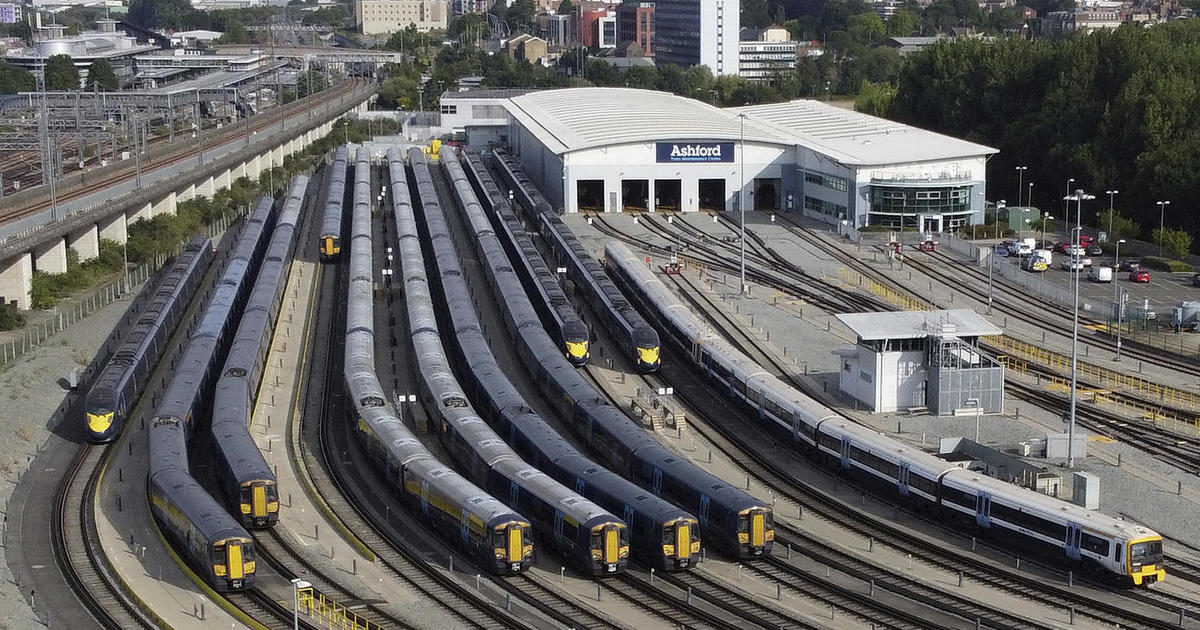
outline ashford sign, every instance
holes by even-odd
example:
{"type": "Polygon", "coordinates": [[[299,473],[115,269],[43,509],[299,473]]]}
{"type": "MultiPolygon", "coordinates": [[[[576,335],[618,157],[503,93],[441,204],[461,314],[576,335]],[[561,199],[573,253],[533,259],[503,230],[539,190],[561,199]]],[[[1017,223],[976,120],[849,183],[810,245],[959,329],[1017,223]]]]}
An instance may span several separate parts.
{"type": "Polygon", "coordinates": [[[658,163],[701,162],[734,162],[734,142],[726,142],[673,143],[669,142],[658,142],[656,146],[658,163]]]}

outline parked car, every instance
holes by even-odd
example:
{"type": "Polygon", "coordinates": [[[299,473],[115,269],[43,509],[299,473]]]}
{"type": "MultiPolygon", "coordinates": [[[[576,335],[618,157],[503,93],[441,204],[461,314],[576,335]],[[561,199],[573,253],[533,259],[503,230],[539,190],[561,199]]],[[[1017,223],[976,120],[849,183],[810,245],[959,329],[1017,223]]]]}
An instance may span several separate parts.
{"type": "Polygon", "coordinates": [[[1136,258],[1130,258],[1122,261],[1119,268],[1119,271],[1126,272],[1133,272],[1140,268],[1140,260],[1136,258]]]}
{"type": "Polygon", "coordinates": [[[1066,255],[1081,257],[1086,255],[1086,251],[1084,247],[1079,245],[1068,245],[1064,253],[1068,254],[1066,255]]]}
{"type": "Polygon", "coordinates": [[[1084,270],[1092,265],[1092,261],[1088,258],[1081,258],[1070,257],[1064,258],[1060,265],[1061,268],[1065,270],[1084,270]]]}
{"type": "Polygon", "coordinates": [[[1097,243],[1093,236],[1082,234],[1080,237],[1080,244],[1085,248],[1097,243]]]}
{"type": "Polygon", "coordinates": [[[1057,253],[1066,253],[1070,243],[1066,242],[1057,242],[1053,247],[1053,251],[1057,253]]]}
{"type": "Polygon", "coordinates": [[[1131,271],[1128,278],[1130,282],[1141,283],[1149,283],[1151,280],[1151,275],[1149,270],[1145,268],[1140,267],[1132,271],[1131,271]]]}
{"type": "Polygon", "coordinates": [[[1035,249],[1041,249],[1052,250],[1054,246],[1053,242],[1046,240],[1035,242],[1035,249]]]}
{"type": "Polygon", "coordinates": [[[1021,264],[1022,270],[1037,272],[1044,272],[1048,267],[1048,263],[1040,257],[1035,257],[1031,256],[1024,259],[1021,264]]]}
{"type": "Polygon", "coordinates": [[[1093,282],[1111,282],[1113,279],[1113,269],[1108,266],[1094,266],[1089,272],[1088,279],[1093,282]]]}
{"type": "Polygon", "coordinates": [[[1103,248],[1099,244],[1093,243],[1085,247],[1085,251],[1087,255],[1092,256],[1098,256],[1103,255],[1103,248]]]}
{"type": "Polygon", "coordinates": [[[1010,248],[1011,242],[1007,241],[995,245],[993,250],[996,255],[1006,257],[1010,255],[1010,248]]]}

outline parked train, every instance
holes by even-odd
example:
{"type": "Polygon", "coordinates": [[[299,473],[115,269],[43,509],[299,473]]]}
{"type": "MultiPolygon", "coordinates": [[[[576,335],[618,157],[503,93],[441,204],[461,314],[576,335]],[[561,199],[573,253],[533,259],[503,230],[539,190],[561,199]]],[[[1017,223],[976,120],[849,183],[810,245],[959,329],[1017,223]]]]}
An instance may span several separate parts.
{"type": "MultiPolygon", "coordinates": [[[[420,374],[419,383],[422,400],[437,426],[443,444],[475,481],[496,495],[506,498],[510,506],[530,516],[536,532],[541,532],[544,542],[564,556],[570,564],[591,575],[611,575],[623,571],[629,554],[628,527],[623,521],[526,462],[488,426],[474,410],[452,372],[440,336],[418,234],[413,220],[398,220],[398,237],[410,331],[420,374]]],[[[409,151],[413,178],[411,187],[421,207],[429,241],[450,239],[431,173],[420,148],[409,151]]],[[[404,206],[397,204],[397,212],[404,212],[404,206]]],[[[552,354],[565,361],[557,350],[552,354]]]]}
{"type": "MultiPolygon", "coordinates": [[[[435,250],[432,257],[442,284],[433,284],[442,321],[453,324],[454,334],[449,336],[464,384],[488,422],[527,460],[563,484],[614,514],[620,514],[630,529],[631,554],[645,564],[664,570],[686,569],[698,562],[701,545],[697,518],[585,457],[534,412],[501,369],[484,334],[463,275],[458,253],[448,238],[430,238],[435,250]]],[[[499,285],[497,291],[505,296],[510,311],[528,325],[537,326],[537,314],[515,274],[507,270],[508,259],[495,235],[486,229],[488,222],[458,159],[450,149],[443,148],[442,160],[451,184],[472,225],[480,227],[477,244],[493,269],[505,266],[506,270],[489,274],[490,280],[499,285]]],[[[431,235],[443,229],[444,217],[436,217],[426,222],[431,235]]],[[[404,167],[393,162],[393,169],[404,167]]]]}
{"type": "MultiPolygon", "coordinates": [[[[535,189],[531,192],[525,189],[533,186],[512,156],[502,150],[496,150],[494,154],[498,169],[514,191],[514,198],[519,199],[526,209],[529,220],[534,222],[551,247],[555,263],[566,268],[568,278],[580,289],[587,304],[603,321],[613,338],[638,371],[648,373],[657,370],[660,364],[660,342],[658,332],[648,324],[613,283],[601,266],[563,222],[561,218],[535,189]]],[[[483,199],[498,209],[511,208],[487,172],[480,156],[473,154],[466,157],[470,171],[485,192],[483,199]]]]}
{"type": "Polygon", "coordinates": [[[243,589],[253,584],[256,571],[256,553],[254,543],[248,532],[191,476],[188,461],[188,440],[208,409],[213,396],[213,386],[228,338],[232,332],[267,243],[274,212],[273,198],[263,197],[249,218],[197,325],[184,349],[153,417],[148,435],[150,463],[147,488],[151,510],[165,535],[188,560],[192,567],[218,591],[243,589]]]}
{"type": "Polygon", "coordinates": [[[212,242],[206,237],[195,237],[189,241],[147,301],[136,322],[96,379],[87,395],[84,407],[84,424],[89,442],[111,442],[119,436],[127,418],[169,340],[183,316],[213,257],[212,242]]]}
{"type": "MultiPolygon", "coordinates": [[[[497,301],[505,313],[505,321],[522,361],[542,390],[544,398],[562,418],[568,418],[580,437],[592,446],[612,471],[697,516],[705,544],[739,558],[758,557],[769,553],[774,540],[773,513],[770,506],[673,453],[597,392],[588,381],[565,363],[559,353],[552,351],[553,343],[533,318],[517,310],[508,290],[495,279],[509,273],[507,261],[500,260],[486,267],[497,301]]],[[[488,240],[489,226],[481,221],[472,229],[477,247],[488,240]]],[[[486,262],[490,260],[486,250],[481,250],[480,257],[486,262]]]]}
{"type": "Polygon", "coordinates": [[[348,146],[344,145],[337,148],[331,167],[331,177],[322,216],[321,231],[319,237],[319,251],[321,260],[330,261],[336,258],[341,252],[341,236],[343,221],[343,208],[345,203],[346,191],[347,170],[349,159],[348,146]]]}
{"type": "Polygon", "coordinates": [[[566,296],[555,274],[548,266],[509,204],[484,168],[477,155],[472,154],[466,161],[465,167],[471,172],[476,195],[488,211],[489,217],[509,258],[517,270],[517,274],[537,313],[556,339],[568,360],[575,366],[585,365],[590,357],[590,331],[566,296]]]}
{"type": "MultiPolygon", "coordinates": [[[[348,245],[350,265],[343,375],[358,440],[394,492],[416,513],[481,566],[497,574],[511,574],[526,570],[533,562],[534,550],[529,521],[436,459],[397,416],[388,402],[376,374],[370,189],[356,190],[348,245]]],[[[397,203],[407,203],[408,188],[401,180],[400,186],[393,184],[397,203]]]]}
{"type": "Polygon", "coordinates": [[[249,425],[286,284],[287,270],[292,258],[296,230],[309,181],[307,176],[297,176],[292,181],[258,274],[244,309],[215,389],[211,430],[213,435],[218,477],[230,505],[243,526],[249,528],[273,527],[278,520],[279,500],[276,476],[249,433],[249,425]]]}
{"type": "Polygon", "coordinates": [[[613,242],[606,247],[606,259],[618,278],[660,323],[666,334],[706,377],[750,409],[772,434],[794,447],[865,482],[885,488],[900,498],[937,511],[945,518],[961,521],[1014,546],[1039,546],[1071,564],[1095,569],[1138,585],[1165,579],[1161,536],[1144,526],[1126,522],[1005,482],[950,465],[943,460],[860,425],[823,406],[770,374],[711,330],[624,245],[613,242]]]}

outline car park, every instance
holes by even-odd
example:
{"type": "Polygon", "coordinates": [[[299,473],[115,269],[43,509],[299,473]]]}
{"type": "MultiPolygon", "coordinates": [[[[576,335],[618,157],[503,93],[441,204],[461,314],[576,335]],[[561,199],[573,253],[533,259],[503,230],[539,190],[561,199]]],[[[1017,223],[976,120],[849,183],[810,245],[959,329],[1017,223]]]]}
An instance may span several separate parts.
{"type": "Polygon", "coordinates": [[[1151,275],[1148,269],[1140,267],[1132,271],[1131,271],[1128,278],[1130,282],[1143,283],[1149,283],[1151,280],[1151,275]]]}
{"type": "Polygon", "coordinates": [[[1113,271],[1111,267],[1107,266],[1095,266],[1089,271],[1088,278],[1090,281],[1099,283],[1104,282],[1111,282],[1113,279],[1113,271]]]}

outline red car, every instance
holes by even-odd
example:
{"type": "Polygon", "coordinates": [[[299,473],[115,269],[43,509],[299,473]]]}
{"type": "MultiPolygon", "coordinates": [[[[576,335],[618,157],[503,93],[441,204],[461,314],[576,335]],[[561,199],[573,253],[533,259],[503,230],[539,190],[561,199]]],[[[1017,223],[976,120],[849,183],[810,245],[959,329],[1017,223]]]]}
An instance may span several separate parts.
{"type": "Polygon", "coordinates": [[[1149,283],[1151,280],[1151,276],[1149,270],[1141,267],[1130,272],[1128,280],[1137,283],[1149,283]]]}
{"type": "Polygon", "coordinates": [[[1080,235],[1080,245],[1086,248],[1087,247],[1095,243],[1095,238],[1091,236],[1087,235],[1080,235]]]}

